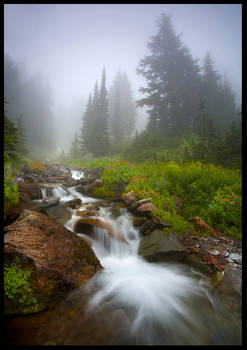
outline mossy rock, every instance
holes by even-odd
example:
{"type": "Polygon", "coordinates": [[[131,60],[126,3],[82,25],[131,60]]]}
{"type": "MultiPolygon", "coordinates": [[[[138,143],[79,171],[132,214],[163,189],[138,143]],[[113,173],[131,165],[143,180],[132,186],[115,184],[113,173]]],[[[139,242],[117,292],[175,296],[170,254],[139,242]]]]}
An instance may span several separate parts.
{"type": "Polygon", "coordinates": [[[16,252],[12,246],[9,244],[5,247],[4,258],[4,267],[5,271],[4,280],[4,314],[30,314],[42,311],[47,308],[54,290],[53,284],[50,278],[44,275],[38,275],[34,261],[29,257],[19,252],[16,252]]]}

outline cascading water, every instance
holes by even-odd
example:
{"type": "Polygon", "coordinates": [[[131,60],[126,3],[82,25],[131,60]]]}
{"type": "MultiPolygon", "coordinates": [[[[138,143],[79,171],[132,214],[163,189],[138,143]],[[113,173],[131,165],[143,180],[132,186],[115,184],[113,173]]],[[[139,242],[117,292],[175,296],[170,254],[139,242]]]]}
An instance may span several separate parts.
{"type": "Polygon", "coordinates": [[[84,177],[84,173],[81,171],[72,169],[71,171],[72,175],[72,179],[73,178],[76,180],[78,180],[84,177]]]}
{"type": "MultiPolygon", "coordinates": [[[[125,212],[116,219],[112,218],[110,208],[100,208],[99,216],[111,224],[115,232],[120,232],[126,240],[127,244],[109,236],[106,230],[100,227],[94,228],[93,236],[89,237],[83,234],[78,235],[89,240],[96,255],[99,259],[104,269],[100,272],[87,284],[86,289],[89,296],[86,318],[93,314],[97,316],[98,321],[102,318],[102,325],[106,322],[112,323],[115,333],[114,344],[173,345],[178,344],[182,345],[207,344],[230,344],[240,340],[239,328],[234,329],[228,314],[220,309],[219,303],[212,295],[210,291],[210,282],[206,277],[190,268],[182,265],[165,263],[161,264],[149,263],[137,254],[140,237],[138,231],[133,227],[130,214],[125,212]],[[115,314],[117,310],[120,319],[115,327],[115,314]]],[[[73,232],[73,226],[78,217],[73,215],[65,226],[73,232]]],[[[83,196],[74,189],[73,193],[84,201],[89,201],[88,197],[83,196]]]]}
{"type": "MultiPolygon", "coordinates": [[[[56,311],[53,321],[54,326],[46,326],[40,336],[40,339],[54,339],[55,343],[60,342],[64,345],[195,345],[229,345],[241,344],[241,324],[224,307],[218,298],[213,292],[209,279],[185,265],[164,263],[150,263],[138,255],[138,248],[141,237],[137,229],[133,227],[131,216],[126,209],[121,209],[119,218],[114,217],[110,206],[106,207],[102,206],[98,212],[98,218],[106,223],[118,237],[123,237],[122,241],[111,237],[106,229],[95,227],[91,236],[80,233],[76,234],[89,242],[103,267],[89,282],[76,289],[68,295],[56,311]],[[73,314],[73,318],[67,316],[73,314]]],[[[92,204],[100,200],[85,196],[78,192],[76,187],[71,187],[66,190],[57,184],[52,193],[60,198],[60,202],[64,202],[74,198],[81,198],[83,208],[88,203],[92,204]]],[[[75,215],[76,210],[71,209],[71,218],[64,226],[74,232],[74,224],[80,218],[75,215]]],[[[84,175],[72,170],[73,178],[84,175]]],[[[46,195],[45,187],[41,194],[46,195]]]]}

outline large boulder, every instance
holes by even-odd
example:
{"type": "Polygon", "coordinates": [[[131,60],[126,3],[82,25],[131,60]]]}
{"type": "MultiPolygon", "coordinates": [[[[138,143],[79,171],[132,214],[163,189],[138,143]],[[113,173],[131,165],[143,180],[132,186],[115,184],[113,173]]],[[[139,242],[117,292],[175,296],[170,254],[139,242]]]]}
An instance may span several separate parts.
{"type": "Polygon", "coordinates": [[[29,200],[42,199],[42,192],[38,183],[33,183],[19,182],[18,187],[19,187],[20,199],[21,200],[29,200]]]}
{"type": "Polygon", "coordinates": [[[163,230],[157,229],[156,230],[150,233],[142,238],[139,245],[138,254],[144,256],[148,256],[161,251],[167,252],[175,250],[176,251],[185,251],[184,247],[180,242],[175,234],[171,231],[170,230],[168,235],[166,235],[163,230]]]}
{"type": "Polygon", "coordinates": [[[87,242],[75,234],[45,215],[37,212],[25,210],[18,220],[5,228],[6,232],[4,239],[5,266],[10,268],[14,262],[21,267],[20,269],[29,270],[32,296],[36,301],[30,304],[28,309],[24,303],[18,302],[18,298],[12,299],[6,296],[5,313],[29,313],[38,311],[47,307],[53,299],[63,295],[69,290],[77,287],[92,277],[96,272],[102,268],[99,261],[91,248],[87,242]]]}
{"type": "Polygon", "coordinates": [[[218,280],[215,286],[217,292],[220,298],[225,304],[232,313],[236,313],[242,319],[242,271],[236,268],[235,264],[226,264],[225,267],[224,273],[222,274],[222,278],[218,280]]]}

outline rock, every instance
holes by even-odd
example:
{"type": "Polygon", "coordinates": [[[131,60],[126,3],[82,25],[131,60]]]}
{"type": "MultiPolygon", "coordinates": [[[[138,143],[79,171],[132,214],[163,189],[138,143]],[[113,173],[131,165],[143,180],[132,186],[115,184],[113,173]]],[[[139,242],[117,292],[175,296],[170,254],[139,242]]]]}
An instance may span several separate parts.
{"type": "Polygon", "coordinates": [[[36,199],[42,199],[42,192],[38,183],[31,183],[21,182],[18,184],[20,195],[20,200],[25,199],[35,200],[36,199]]]}
{"type": "Polygon", "coordinates": [[[142,238],[139,245],[138,254],[144,256],[148,256],[161,251],[165,251],[166,252],[174,250],[179,251],[185,251],[185,250],[184,246],[180,243],[177,237],[171,230],[167,236],[162,230],[156,229],[156,230],[147,235],[142,238]]]}
{"type": "Polygon", "coordinates": [[[121,209],[126,207],[124,205],[122,202],[118,203],[117,202],[113,204],[111,211],[113,216],[115,217],[119,217],[121,214],[121,209]]]}
{"type": "MultiPolygon", "coordinates": [[[[89,224],[92,226],[100,227],[104,229],[108,232],[109,236],[113,238],[121,241],[127,244],[129,244],[120,232],[116,232],[111,224],[107,221],[101,218],[96,217],[98,218],[86,217],[88,218],[82,218],[77,221],[74,226],[74,232],[79,233],[83,233],[87,234],[85,232],[81,231],[84,227],[84,226],[80,224],[89,224]]],[[[90,234],[92,233],[91,231],[90,234]]]]}
{"type": "Polygon", "coordinates": [[[140,228],[140,232],[144,235],[146,235],[150,233],[156,229],[170,228],[170,224],[169,223],[159,222],[154,222],[151,220],[147,220],[140,228]]]}
{"type": "Polygon", "coordinates": [[[64,203],[64,206],[69,207],[73,209],[76,209],[80,207],[82,202],[83,201],[79,198],[74,198],[76,199],[73,199],[69,201],[64,203]]]}
{"type": "Polygon", "coordinates": [[[208,233],[214,237],[216,233],[215,232],[212,227],[211,227],[207,224],[199,217],[198,216],[193,218],[192,218],[189,220],[193,225],[196,231],[207,233],[208,233]]]}
{"type": "Polygon", "coordinates": [[[145,217],[132,217],[131,220],[132,218],[133,226],[136,227],[141,226],[146,222],[147,218],[145,217]]]}
{"type": "Polygon", "coordinates": [[[131,191],[127,193],[123,196],[122,197],[125,205],[128,206],[129,206],[135,201],[136,197],[135,192],[133,191],[131,191]]]}
{"type": "Polygon", "coordinates": [[[42,212],[47,215],[51,218],[55,220],[57,222],[63,225],[71,218],[71,213],[64,205],[60,204],[54,206],[50,206],[45,208],[44,207],[42,212]]]}
{"type": "Polygon", "coordinates": [[[37,300],[37,304],[31,310],[27,310],[20,305],[15,310],[11,300],[7,301],[5,311],[7,313],[26,313],[35,312],[40,310],[46,308],[53,299],[63,295],[69,290],[77,287],[92,277],[102,266],[91,248],[86,241],[45,215],[37,212],[25,210],[18,220],[6,228],[7,232],[4,237],[5,264],[9,265],[17,259],[17,263],[24,269],[28,268],[31,272],[31,287],[37,300]]]}
{"type": "Polygon", "coordinates": [[[151,202],[151,198],[145,198],[141,200],[140,200],[135,203],[136,207],[138,207],[144,204],[151,202]]]}
{"type": "Polygon", "coordinates": [[[212,255],[216,256],[220,254],[220,252],[218,250],[210,248],[211,249],[209,249],[206,251],[212,255]]]}
{"type": "Polygon", "coordinates": [[[242,271],[233,267],[231,264],[226,264],[224,273],[223,277],[215,287],[217,292],[222,300],[228,308],[232,314],[237,313],[240,319],[242,318],[242,271]]]}
{"type": "Polygon", "coordinates": [[[82,216],[80,217],[90,216],[94,216],[98,215],[95,211],[91,210],[77,210],[75,213],[76,216],[82,216]]]}
{"type": "Polygon", "coordinates": [[[145,259],[150,262],[160,263],[164,262],[171,263],[178,263],[187,265],[192,267],[196,270],[210,277],[217,271],[214,267],[215,266],[210,266],[203,262],[202,257],[200,253],[194,254],[189,254],[184,250],[172,250],[170,251],[160,251],[153,254],[152,255],[144,256],[145,259]]]}
{"type": "Polygon", "coordinates": [[[153,224],[152,220],[148,220],[144,222],[139,229],[142,234],[145,235],[148,233],[151,228],[153,224]]]}
{"type": "Polygon", "coordinates": [[[157,207],[151,203],[146,203],[141,205],[137,208],[137,212],[140,213],[144,214],[156,211],[157,209],[157,207]]]}
{"type": "Polygon", "coordinates": [[[233,253],[229,255],[229,258],[236,262],[238,264],[242,264],[242,255],[235,253],[233,253]]]}
{"type": "Polygon", "coordinates": [[[58,205],[60,201],[60,197],[46,197],[44,198],[43,199],[41,205],[39,207],[38,206],[36,210],[42,212],[42,209],[47,208],[49,207],[58,205]]]}

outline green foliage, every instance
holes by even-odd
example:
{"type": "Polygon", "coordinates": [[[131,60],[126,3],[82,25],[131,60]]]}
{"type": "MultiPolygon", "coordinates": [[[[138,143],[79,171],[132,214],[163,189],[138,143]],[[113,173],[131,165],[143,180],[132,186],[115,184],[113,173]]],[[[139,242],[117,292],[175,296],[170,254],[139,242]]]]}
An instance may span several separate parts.
{"type": "Polygon", "coordinates": [[[195,232],[192,226],[188,221],[189,217],[199,216],[215,229],[234,236],[241,237],[241,210],[242,206],[241,197],[242,192],[241,179],[241,174],[239,170],[231,170],[211,164],[205,164],[199,161],[183,163],[154,161],[147,161],[136,164],[132,164],[124,160],[111,160],[109,164],[109,158],[93,159],[86,165],[91,167],[104,168],[102,178],[106,187],[115,184],[119,184],[123,185],[125,189],[124,194],[133,190],[136,194],[137,200],[145,198],[151,198],[151,202],[158,208],[155,214],[160,216],[162,220],[170,222],[172,230],[177,233],[183,233],[189,230],[195,232]],[[178,195],[182,197],[184,204],[184,210],[183,215],[176,214],[176,205],[174,199],[174,195],[178,195]],[[215,203],[214,198],[217,192],[224,201],[224,205],[220,202],[215,203]],[[236,198],[235,204],[229,203],[230,196],[236,198]]]}
{"type": "Polygon", "coordinates": [[[234,235],[240,236],[242,229],[242,197],[234,193],[231,186],[225,186],[214,193],[208,210],[205,216],[206,220],[210,223],[213,223],[216,229],[224,232],[229,234],[234,231],[234,235]]]}
{"type": "Polygon", "coordinates": [[[4,220],[6,217],[6,215],[9,209],[17,205],[19,201],[19,193],[18,188],[17,179],[14,168],[9,164],[5,164],[4,167],[4,220]]]}
{"type": "Polygon", "coordinates": [[[96,197],[100,198],[115,197],[116,195],[115,191],[108,187],[109,186],[104,185],[103,186],[93,189],[93,190],[92,194],[96,197]]]}
{"type": "Polygon", "coordinates": [[[27,305],[38,303],[36,299],[33,295],[33,291],[31,287],[31,284],[28,279],[31,273],[30,271],[23,271],[18,264],[12,263],[11,266],[4,266],[4,293],[8,298],[27,305]]]}

